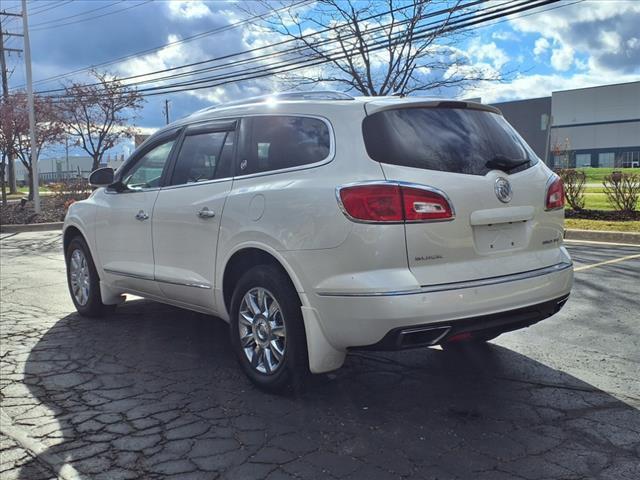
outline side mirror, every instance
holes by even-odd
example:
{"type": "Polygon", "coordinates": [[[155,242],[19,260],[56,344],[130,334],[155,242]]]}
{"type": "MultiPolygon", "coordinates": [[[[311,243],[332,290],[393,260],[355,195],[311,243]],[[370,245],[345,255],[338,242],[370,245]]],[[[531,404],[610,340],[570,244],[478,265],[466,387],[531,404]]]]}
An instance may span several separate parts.
{"type": "Polygon", "coordinates": [[[114,172],[113,168],[107,167],[103,167],[105,168],[100,168],[92,172],[89,177],[89,182],[91,186],[98,187],[102,187],[111,185],[114,181],[114,172]]]}

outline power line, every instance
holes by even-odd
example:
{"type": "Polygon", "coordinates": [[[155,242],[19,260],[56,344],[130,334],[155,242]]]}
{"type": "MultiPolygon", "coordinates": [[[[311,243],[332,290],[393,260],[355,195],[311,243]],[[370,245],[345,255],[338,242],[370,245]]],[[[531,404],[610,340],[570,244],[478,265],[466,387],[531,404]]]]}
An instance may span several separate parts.
{"type": "MultiPolygon", "coordinates": [[[[264,14],[258,15],[227,25],[193,35],[189,37],[164,44],[160,46],[136,52],[111,60],[68,72],[43,79],[33,82],[37,84],[47,83],[79,73],[85,72],[95,68],[111,65],[133,58],[147,54],[156,52],[167,47],[189,42],[201,38],[232,29],[264,18],[269,16],[274,12],[269,12],[264,14]]],[[[298,7],[312,2],[314,0],[303,0],[286,7],[276,10],[276,12],[290,8],[298,7]]],[[[23,85],[16,87],[20,89],[23,85]]]]}
{"type": "MultiPolygon", "coordinates": [[[[189,84],[185,84],[186,88],[178,88],[174,85],[165,86],[162,92],[156,91],[144,93],[152,89],[142,89],[138,91],[144,96],[150,96],[211,88],[239,81],[243,81],[271,76],[310,67],[317,66],[346,58],[349,54],[341,54],[328,59],[310,60],[304,60],[286,65],[281,65],[286,68],[274,71],[276,67],[260,68],[255,74],[241,78],[235,78],[239,75],[233,75],[218,77],[215,80],[223,80],[216,83],[199,86],[194,86],[194,81],[189,84]]],[[[494,14],[485,19],[478,19],[470,21],[458,26],[444,29],[442,33],[446,33],[466,29],[493,19],[504,17],[511,14],[529,10],[549,4],[558,2],[561,0],[545,0],[535,4],[529,0],[525,5],[514,11],[506,13],[494,14]]],[[[377,51],[386,48],[389,42],[386,39],[376,42],[376,46],[368,51],[377,51]]],[[[417,40],[428,38],[436,29],[435,28],[430,32],[426,32],[420,35],[413,37],[417,40]]],[[[401,38],[393,42],[394,45],[402,42],[401,38]]],[[[208,79],[212,81],[215,79],[208,79]]]]}
{"type": "MultiPolygon", "coordinates": [[[[348,54],[342,53],[333,57],[317,59],[305,59],[293,62],[267,67],[259,66],[254,68],[255,74],[247,76],[240,72],[188,82],[160,87],[152,87],[137,90],[144,96],[150,96],[211,88],[243,80],[256,79],[306,68],[317,66],[346,58],[348,54]],[[198,85],[207,82],[217,81],[217,83],[198,85]]],[[[519,8],[510,12],[494,13],[496,11],[480,15],[488,17],[467,21],[458,25],[454,25],[465,21],[461,20],[450,22],[451,27],[444,28],[441,33],[449,33],[483,23],[489,20],[504,17],[510,14],[517,13],[560,1],[561,0],[542,0],[537,3],[530,0],[524,0],[519,8]]],[[[386,48],[390,42],[385,38],[369,45],[368,52],[377,51],[386,48]]],[[[415,41],[428,38],[440,27],[434,27],[425,30],[414,36],[415,41]]],[[[398,35],[392,43],[396,45],[402,42],[402,35],[398,35]]]]}
{"type": "Polygon", "coordinates": [[[79,19],[71,22],[56,24],[57,25],[46,26],[38,28],[34,28],[33,31],[40,31],[52,28],[56,28],[75,24],[80,23],[87,21],[94,20],[107,16],[123,12],[149,3],[153,0],[145,0],[143,2],[110,12],[84,19],[79,19]]]}
{"type": "MultiPolygon", "coordinates": [[[[118,79],[118,81],[122,81],[159,74],[214,62],[273,48],[279,46],[296,42],[298,40],[294,38],[290,38],[262,46],[242,51],[178,66],[141,74],[134,75],[118,79]]],[[[424,15],[423,18],[427,18],[448,12],[452,9],[457,10],[470,7],[488,1],[486,0],[475,0],[468,3],[444,9],[424,15]]],[[[362,21],[366,21],[392,13],[410,8],[412,4],[401,7],[398,7],[392,10],[382,12],[362,19],[362,21]]],[[[218,30],[230,28],[268,16],[267,13],[259,16],[255,17],[220,28],[218,30]]],[[[320,35],[327,32],[334,31],[341,27],[331,27],[312,33],[313,36],[320,35]]],[[[63,88],[55,88],[57,89],[44,90],[37,93],[42,94],[60,92],[66,90],[63,88]]],[[[280,53],[274,52],[258,57],[253,57],[244,60],[244,62],[280,53]]],[[[297,46],[285,51],[290,52],[306,48],[297,46]]],[[[200,71],[198,70],[183,73],[182,75],[191,75],[200,71]]],[[[226,64],[215,67],[209,67],[213,70],[226,67],[226,64]]],[[[162,80],[161,78],[139,83],[149,83],[162,80]]],[[[396,24],[401,24],[407,23],[411,20],[405,20],[396,24]]],[[[373,30],[379,30],[387,27],[384,25],[373,30]]],[[[337,41],[337,40],[331,38],[330,42],[337,41]]],[[[88,85],[99,85],[96,83],[88,85]]],[[[307,1],[299,3],[309,3],[307,1]]],[[[326,39],[321,41],[326,43],[326,39]]],[[[279,9],[276,12],[283,10],[279,9]]]]}
{"type": "MultiPolygon", "coordinates": [[[[232,83],[266,77],[319,65],[346,58],[347,55],[341,55],[327,60],[295,62],[286,66],[291,66],[292,68],[271,72],[264,70],[271,70],[274,68],[260,68],[261,73],[240,78],[232,78],[228,76],[225,81],[206,85],[198,87],[194,87],[195,82],[184,83],[189,88],[177,88],[173,90],[166,90],[161,92],[143,93],[152,89],[145,89],[139,90],[143,97],[197,90],[216,87],[232,83]]],[[[493,15],[487,19],[470,22],[455,28],[446,29],[445,33],[452,31],[469,29],[475,25],[495,19],[504,17],[524,11],[531,10],[538,7],[559,2],[560,0],[547,0],[540,3],[533,5],[529,2],[518,10],[499,15],[493,15]]],[[[584,2],[586,0],[576,0],[570,3],[567,3],[517,16],[512,18],[521,18],[549,11],[584,2]]],[[[375,51],[386,48],[387,42],[385,39],[384,45],[369,49],[369,51],[375,51]]],[[[504,19],[489,23],[487,26],[498,24],[509,20],[509,17],[504,19]]],[[[427,38],[432,33],[428,33],[415,38],[418,39],[427,38]]],[[[170,89],[175,87],[175,85],[168,85],[162,88],[170,89]]],[[[225,79],[222,77],[217,77],[217,79],[225,79]]],[[[401,43],[396,41],[394,44],[401,43]]],[[[215,79],[209,79],[210,82],[215,79]]]]}
{"type": "MultiPolygon", "coordinates": [[[[265,77],[319,65],[346,58],[344,54],[318,59],[304,59],[293,62],[287,61],[269,67],[259,66],[250,71],[234,72],[226,75],[210,77],[193,81],[148,88],[139,90],[143,96],[148,96],[209,88],[235,82],[265,77]],[[194,86],[207,82],[217,82],[198,86],[194,86]]],[[[553,3],[560,0],[545,0],[537,2],[525,1],[517,5],[516,9],[512,6],[485,12],[473,19],[460,19],[464,14],[454,18],[446,28],[438,27],[422,30],[415,36],[415,40],[426,39],[436,31],[441,30],[441,33],[447,33],[471,27],[488,21],[553,3]]],[[[369,51],[373,52],[387,47],[390,39],[384,39],[373,44],[369,51]]],[[[401,37],[397,36],[393,41],[394,45],[401,42],[401,37]]]]}
{"type": "Polygon", "coordinates": [[[39,9],[35,9],[28,15],[32,16],[40,14],[45,12],[48,11],[59,8],[68,4],[72,3],[73,0],[58,0],[60,1],[52,2],[45,6],[46,5],[41,6],[39,9]]]}
{"type": "MultiPolygon", "coordinates": [[[[292,54],[299,53],[308,49],[307,45],[300,45],[287,49],[238,60],[223,64],[190,71],[149,80],[126,84],[127,87],[150,83],[155,83],[169,79],[187,76],[192,76],[198,73],[210,72],[255,62],[264,59],[270,59],[288,54],[292,54]]],[[[466,9],[487,1],[485,0],[476,0],[465,4],[460,4],[453,7],[432,12],[421,16],[420,20],[439,16],[443,14],[466,9]]],[[[356,34],[343,35],[341,38],[327,38],[314,42],[314,47],[319,47],[338,42],[356,38],[356,34]]],[[[367,31],[368,35],[375,34],[388,28],[390,24],[382,24],[367,31]]],[[[273,45],[281,44],[283,42],[278,43],[264,47],[260,47],[235,54],[231,54],[230,56],[242,55],[266,48],[272,48],[273,45]]],[[[438,20],[425,24],[413,33],[418,33],[430,25],[436,25],[442,23],[438,20]]],[[[457,18],[464,16],[470,16],[474,14],[494,7],[489,7],[484,9],[479,9],[468,13],[464,13],[457,18]]],[[[339,26],[312,33],[313,36],[337,29],[342,27],[339,26]]],[[[410,18],[403,21],[396,22],[395,26],[401,26],[412,21],[410,18]]],[[[508,0],[500,4],[500,6],[510,3],[514,3],[515,0],[508,0]]],[[[294,38],[284,41],[284,43],[295,42],[299,40],[294,38]]],[[[374,37],[370,37],[369,41],[379,38],[387,38],[383,36],[374,37]]],[[[390,12],[384,12],[375,16],[385,16],[390,12]]],[[[192,83],[202,83],[202,80],[196,80],[192,83]]],[[[193,82],[186,82],[178,85],[185,85],[193,82]]],[[[366,21],[374,17],[373,16],[362,20],[366,21]]],[[[528,0],[518,0],[526,3],[528,0]]],[[[263,66],[253,67],[256,68],[263,68],[263,66]]],[[[404,35],[400,31],[399,36],[404,35]]],[[[118,80],[126,80],[127,78],[118,80]]]]}
{"type": "Polygon", "coordinates": [[[96,11],[99,11],[110,7],[119,3],[121,3],[126,0],[120,0],[97,8],[72,15],[55,19],[49,20],[33,25],[34,29],[42,26],[61,21],[65,21],[73,18],[86,15],[96,11]]]}

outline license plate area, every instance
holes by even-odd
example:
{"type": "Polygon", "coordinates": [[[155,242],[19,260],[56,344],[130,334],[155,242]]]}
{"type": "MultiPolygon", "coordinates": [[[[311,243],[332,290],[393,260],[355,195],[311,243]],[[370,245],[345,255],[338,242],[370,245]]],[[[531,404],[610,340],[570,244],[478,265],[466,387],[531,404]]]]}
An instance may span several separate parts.
{"type": "Polygon", "coordinates": [[[527,239],[527,221],[519,221],[515,222],[510,222],[482,225],[476,225],[472,227],[475,247],[478,253],[487,254],[521,249],[526,247],[527,239]]]}

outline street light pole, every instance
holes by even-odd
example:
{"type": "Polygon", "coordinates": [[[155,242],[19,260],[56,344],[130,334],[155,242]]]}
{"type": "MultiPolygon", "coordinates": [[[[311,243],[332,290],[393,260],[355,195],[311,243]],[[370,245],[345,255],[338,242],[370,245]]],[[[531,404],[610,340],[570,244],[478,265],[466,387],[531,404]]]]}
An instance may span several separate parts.
{"type": "Polygon", "coordinates": [[[27,101],[29,122],[30,134],[30,146],[33,194],[34,209],[35,213],[41,213],[39,190],[38,157],[36,136],[34,105],[31,64],[31,56],[29,35],[28,26],[27,4],[26,0],[22,0],[22,15],[23,25],[24,45],[25,63],[27,90],[27,101]]]}

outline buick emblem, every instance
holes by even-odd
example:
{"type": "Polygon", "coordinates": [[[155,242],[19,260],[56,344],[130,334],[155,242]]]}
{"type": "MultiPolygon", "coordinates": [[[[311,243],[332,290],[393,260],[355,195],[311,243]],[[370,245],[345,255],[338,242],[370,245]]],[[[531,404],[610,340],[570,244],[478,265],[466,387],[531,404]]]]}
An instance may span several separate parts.
{"type": "Polygon", "coordinates": [[[495,193],[497,197],[501,202],[506,203],[510,202],[512,198],[512,191],[510,183],[507,179],[503,177],[496,178],[494,189],[495,189],[495,193]]]}

